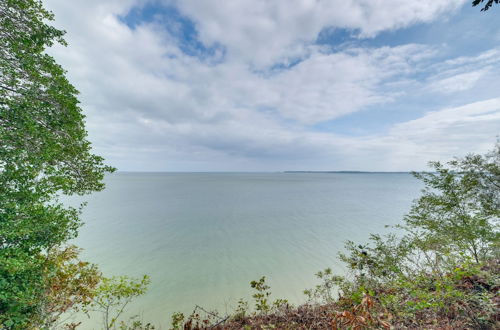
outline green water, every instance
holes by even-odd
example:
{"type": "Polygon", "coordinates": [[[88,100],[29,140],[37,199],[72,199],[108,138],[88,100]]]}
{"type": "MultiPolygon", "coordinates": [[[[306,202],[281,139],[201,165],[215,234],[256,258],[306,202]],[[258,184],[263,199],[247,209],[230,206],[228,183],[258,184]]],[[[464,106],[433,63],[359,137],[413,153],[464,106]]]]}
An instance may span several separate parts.
{"type": "MultiPolygon", "coordinates": [[[[296,304],[304,301],[303,290],[316,284],[314,273],[328,266],[341,274],[344,270],[336,258],[345,240],[366,241],[370,233],[386,232],[385,225],[398,223],[408,210],[412,200],[418,196],[421,185],[410,174],[382,173],[147,173],[119,173],[107,177],[107,190],[85,198],[89,202],[83,214],[84,224],[76,243],[85,249],[83,258],[98,263],[105,274],[150,275],[152,282],[149,292],[129,307],[131,311],[166,328],[174,311],[190,312],[196,304],[209,308],[217,308],[223,313],[231,311],[240,297],[249,298],[251,293],[249,282],[266,274],[274,297],[284,298],[296,304]]],[[[84,328],[94,328],[95,322],[86,322],[84,328]]]]}

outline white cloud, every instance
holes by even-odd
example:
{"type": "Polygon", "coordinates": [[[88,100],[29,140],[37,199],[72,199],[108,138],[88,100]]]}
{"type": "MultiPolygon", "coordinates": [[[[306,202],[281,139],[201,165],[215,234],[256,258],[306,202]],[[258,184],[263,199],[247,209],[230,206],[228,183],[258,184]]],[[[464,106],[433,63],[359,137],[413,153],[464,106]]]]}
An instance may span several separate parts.
{"type": "Polygon", "coordinates": [[[467,90],[473,87],[477,82],[486,72],[485,70],[479,70],[477,71],[463,73],[459,74],[436,81],[432,83],[429,87],[432,90],[443,93],[450,93],[462,91],[467,90]]]}
{"type": "Polygon", "coordinates": [[[487,80],[494,82],[500,73],[499,67],[500,61],[500,49],[491,49],[472,56],[463,56],[447,60],[441,63],[436,63],[430,67],[430,71],[434,74],[428,78],[428,82],[427,89],[438,93],[449,94],[469,90],[477,86],[478,82],[487,80]]]}
{"type": "Polygon", "coordinates": [[[119,19],[140,2],[124,1],[80,1],[48,0],[47,4],[56,14],[57,25],[67,30],[68,48],[56,47],[50,51],[68,71],[69,77],[81,92],[82,106],[87,114],[90,137],[96,147],[111,163],[125,170],[284,170],[294,164],[295,169],[365,169],[382,170],[411,169],[440,152],[447,154],[453,144],[470,147],[484,144],[494,133],[498,119],[494,114],[490,122],[482,121],[487,116],[481,113],[474,122],[465,110],[458,110],[455,123],[427,115],[416,121],[396,125],[389,133],[359,137],[315,131],[311,125],[396,101],[405,95],[423,93],[440,84],[452,91],[463,90],[464,82],[452,87],[458,75],[471,88],[493,74],[484,68],[473,68],[478,57],[485,63],[496,63],[494,54],[486,52],[475,57],[453,59],[429,66],[439,51],[434,47],[410,44],[395,47],[327,49],[309,44],[323,27],[334,25],[359,29],[362,35],[371,35],[380,31],[427,20],[462,3],[446,6],[444,1],[410,2],[388,11],[386,1],[337,2],[337,8],[326,2],[298,2],[293,5],[282,2],[249,2],[235,1],[215,8],[211,2],[179,2],[182,11],[194,20],[204,43],[220,42],[228,48],[228,55],[224,62],[216,64],[183,53],[176,38],[168,34],[158,22],[143,24],[131,29],[119,19]],[[288,68],[256,71],[256,66],[299,55],[301,62],[288,68]],[[470,132],[469,139],[454,138],[461,132],[470,132]],[[479,132],[474,123],[487,127],[479,132]],[[419,136],[429,124],[427,134],[419,136]]]}
{"type": "Polygon", "coordinates": [[[315,40],[322,29],[329,27],[351,29],[361,36],[370,37],[382,31],[400,28],[421,22],[428,22],[447,13],[452,13],[463,4],[466,0],[427,0],[413,1],[397,0],[393,1],[379,0],[360,0],[356,1],[334,0],[277,0],[273,1],[259,0],[240,0],[226,1],[222,6],[219,0],[184,0],[175,2],[183,12],[196,22],[202,40],[209,45],[217,41],[228,47],[232,58],[241,59],[259,66],[265,66],[281,60],[303,56],[306,51],[307,44],[315,40]]]}
{"type": "Polygon", "coordinates": [[[450,59],[444,62],[444,65],[451,66],[468,66],[473,65],[471,66],[484,65],[491,65],[496,63],[499,61],[500,53],[500,49],[496,48],[480,53],[479,55],[471,56],[461,56],[456,58],[450,59]]]}
{"type": "Polygon", "coordinates": [[[443,109],[438,111],[430,112],[417,119],[395,125],[390,134],[397,138],[414,139],[418,139],[420,143],[424,140],[430,140],[423,145],[429,145],[429,142],[438,143],[439,140],[448,140],[451,138],[458,138],[461,140],[458,144],[462,145],[467,141],[474,142],[478,140],[473,137],[484,135],[482,133],[489,131],[491,137],[500,130],[500,98],[496,98],[488,100],[476,102],[458,107],[443,109]]]}
{"type": "Polygon", "coordinates": [[[424,169],[429,160],[447,161],[456,156],[462,156],[470,152],[483,153],[492,148],[495,138],[500,132],[500,98],[486,100],[472,103],[457,107],[441,109],[437,111],[430,112],[419,118],[397,124],[386,134],[366,138],[359,145],[369,146],[370,151],[366,150],[364,156],[373,158],[371,166],[380,168],[396,170],[424,169]]]}

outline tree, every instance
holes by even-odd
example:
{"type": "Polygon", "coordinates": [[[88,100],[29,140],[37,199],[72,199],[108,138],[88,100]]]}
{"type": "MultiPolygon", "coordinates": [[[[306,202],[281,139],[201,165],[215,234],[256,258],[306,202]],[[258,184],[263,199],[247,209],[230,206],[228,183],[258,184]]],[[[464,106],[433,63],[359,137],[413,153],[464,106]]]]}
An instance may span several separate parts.
{"type": "Polygon", "coordinates": [[[48,255],[48,260],[56,271],[55,274],[48,274],[47,281],[49,284],[43,296],[42,310],[40,314],[41,318],[35,322],[40,324],[42,329],[76,328],[79,323],[66,323],[73,314],[81,310],[91,303],[96,295],[99,285],[103,278],[99,270],[96,265],[86,262],[81,261],[78,256],[80,250],[75,246],[71,245],[62,249],[52,249],[48,255]]]}
{"type": "MultiPolygon", "coordinates": [[[[486,0],[486,4],[484,6],[481,10],[482,11],[486,11],[492,7],[493,3],[497,4],[500,3],[500,0],[486,0]]],[[[473,0],[472,4],[474,7],[485,2],[485,0],[473,0]]]]}
{"type": "Polygon", "coordinates": [[[50,261],[49,254],[70,239],[76,237],[80,223],[80,209],[65,206],[58,199],[60,195],[84,194],[103,189],[103,175],[115,169],[103,164],[103,159],[93,154],[84,124],[84,116],[78,104],[77,91],[66,79],[65,72],[44,50],[56,43],[65,44],[63,38],[64,32],[48,24],[54,16],[44,9],[40,0],[2,0],[0,4],[0,327],[13,329],[30,328],[43,310],[44,295],[50,286],[51,277],[57,275],[57,264],[50,261]]]}
{"type": "Polygon", "coordinates": [[[141,279],[130,278],[126,276],[122,276],[109,278],[102,278],[101,282],[94,292],[94,295],[91,301],[84,309],[88,312],[94,311],[102,314],[103,322],[103,328],[107,330],[114,328],[118,320],[123,313],[127,305],[135,298],[142,295],[146,292],[147,288],[150,283],[150,280],[148,276],[144,275],[141,279]]]}
{"type": "Polygon", "coordinates": [[[453,160],[445,164],[438,162],[430,162],[433,171],[412,173],[425,184],[422,194],[413,204],[409,213],[405,216],[403,225],[395,226],[401,230],[397,235],[391,234],[385,236],[371,235],[369,244],[358,245],[348,240],[346,246],[347,254],[340,254],[340,259],[347,264],[360,283],[373,285],[394,280],[400,277],[413,278],[419,272],[430,272],[441,277],[459,264],[471,262],[478,264],[492,258],[498,257],[500,237],[499,227],[500,213],[500,142],[496,143],[494,150],[484,155],[470,154],[462,158],[453,160]]]}
{"type": "Polygon", "coordinates": [[[435,171],[423,173],[413,173],[426,185],[423,194],[414,204],[410,212],[405,218],[406,228],[413,232],[420,242],[424,242],[428,246],[446,247],[450,251],[471,257],[478,263],[494,252],[495,244],[500,238],[498,231],[498,223],[500,216],[500,145],[498,142],[493,151],[485,155],[468,155],[464,158],[451,161],[446,166],[438,162],[431,162],[430,165],[435,171]]]}
{"type": "Polygon", "coordinates": [[[500,213],[500,140],[491,152],[481,155],[471,154],[445,163],[431,162],[432,171],[413,174],[425,184],[421,196],[413,202],[412,208],[404,219],[404,224],[397,226],[398,232],[384,236],[371,235],[369,242],[361,245],[348,242],[345,247],[346,253],[340,254],[340,258],[349,268],[348,276],[323,282],[317,288],[306,292],[310,297],[327,290],[332,283],[337,286],[341,295],[336,304],[345,308],[343,312],[337,314],[334,320],[344,326],[363,328],[377,325],[367,323],[370,319],[380,321],[378,327],[391,328],[389,323],[377,317],[386,314],[386,321],[400,320],[392,324],[396,328],[430,328],[438,327],[490,329],[496,326],[498,310],[495,300],[498,295],[495,288],[495,281],[498,276],[500,237],[499,227],[500,213]],[[362,306],[367,298],[372,299],[376,307],[370,311],[362,306]]]}

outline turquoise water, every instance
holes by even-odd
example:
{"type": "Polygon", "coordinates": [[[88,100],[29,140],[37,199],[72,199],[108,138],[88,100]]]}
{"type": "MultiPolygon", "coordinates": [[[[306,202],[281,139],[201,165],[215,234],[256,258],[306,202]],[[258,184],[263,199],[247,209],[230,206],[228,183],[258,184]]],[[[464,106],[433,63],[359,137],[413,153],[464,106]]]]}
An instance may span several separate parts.
{"type": "Polygon", "coordinates": [[[266,275],[274,297],[287,299],[296,304],[304,301],[303,290],[316,284],[314,273],[329,266],[339,273],[345,271],[335,258],[346,240],[366,241],[370,233],[381,233],[388,230],[383,226],[398,223],[408,210],[412,200],[418,196],[421,186],[411,175],[399,173],[119,173],[108,176],[106,190],[87,197],[88,204],[83,214],[84,224],[75,243],[85,249],[83,258],[98,264],[106,275],[126,274],[131,276],[150,275],[152,282],[148,293],[130,306],[130,311],[167,328],[171,313],[176,311],[189,312],[197,304],[209,309],[216,308],[223,313],[231,311],[239,298],[249,298],[251,294],[249,282],[266,275]]]}

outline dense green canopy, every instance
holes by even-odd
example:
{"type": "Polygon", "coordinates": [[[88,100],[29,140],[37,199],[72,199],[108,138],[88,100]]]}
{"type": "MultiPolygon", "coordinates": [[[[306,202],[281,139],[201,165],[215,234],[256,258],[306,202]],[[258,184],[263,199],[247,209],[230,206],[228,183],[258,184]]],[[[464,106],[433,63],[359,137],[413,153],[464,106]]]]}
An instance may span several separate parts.
{"type": "Polygon", "coordinates": [[[52,270],[46,256],[49,251],[77,235],[77,230],[80,225],[79,210],[62,205],[57,199],[60,194],[82,194],[103,189],[103,174],[113,169],[104,165],[102,158],[92,154],[84,124],[84,116],[78,105],[77,90],[67,81],[64,70],[44,50],[56,43],[64,44],[62,37],[64,32],[46,24],[54,18],[37,0],[2,0],[0,4],[0,327],[23,328],[35,318],[40,309],[41,298],[52,270]]]}

